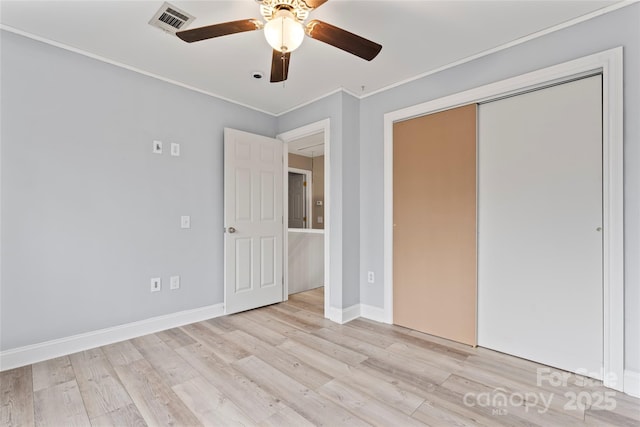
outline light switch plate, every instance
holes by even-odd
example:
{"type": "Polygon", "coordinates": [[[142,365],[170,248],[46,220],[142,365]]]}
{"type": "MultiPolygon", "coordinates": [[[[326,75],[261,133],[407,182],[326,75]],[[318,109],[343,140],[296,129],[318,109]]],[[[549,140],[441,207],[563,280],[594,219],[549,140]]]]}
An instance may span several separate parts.
{"type": "Polygon", "coordinates": [[[185,229],[189,229],[190,227],[190,216],[181,216],[181,228],[185,229]]]}
{"type": "Polygon", "coordinates": [[[150,291],[153,292],[157,292],[161,290],[161,278],[157,277],[159,278],[151,278],[150,283],[150,291]]]}
{"type": "Polygon", "coordinates": [[[171,276],[170,279],[170,289],[172,290],[179,289],[180,287],[180,276],[171,276]]]}
{"type": "Polygon", "coordinates": [[[152,152],[156,154],[162,154],[162,141],[156,140],[154,140],[153,143],[153,148],[152,152]]]}
{"type": "Polygon", "coordinates": [[[180,144],[176,143],[171,143],[171,156],[180,156],[180,144]]]}

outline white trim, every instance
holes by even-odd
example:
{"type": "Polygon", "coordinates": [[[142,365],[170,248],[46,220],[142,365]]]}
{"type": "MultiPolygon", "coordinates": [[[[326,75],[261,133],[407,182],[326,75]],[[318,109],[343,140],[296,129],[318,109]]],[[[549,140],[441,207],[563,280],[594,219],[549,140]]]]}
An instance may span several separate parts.
{"type": "Polygon", "coordinates": [[[328,313],[329,314],[325,313],[325,317],[332,321],[340,324],[344,324],[353,320],[361,316],[361,304],[356,304],[349,307],[342,309],[331,307],[329,308],[328,313]]]}
{"type": "Polygon", "coordinates": [[[515,46],[546,35],[578,24],[585,21],[592,19],[635,3],[635,1],[622,1],[587,14],[562,23],[528,35],[470,56],[409,78],[384,87],[368,93],[358,98],[363,99],[411,82],[472,61],[515,46]]]}
{"type": "Polygon", "coordinates": [[[324,230],[322,229],[302,229],[290,228],[289,227],[288,232],[296,233],[315,234],[324,234],[324,230]]]}
{"type": "MultiPolygon", "coordinates": [[[[307,183],[305,187],[305,216],[307,217],[306,226],[304,229],[312,229],[313,221],[313,207],[312,203],[313,197],[313,172],[314,171],[310,170],[288,167],[288,172],[292,172],[304,175],[307,183]]],[[[286,193],[287,201],[287,210],[288,208],[288,192],[286,193]]],[[[286,152],[287,158],[290,153],[286,152]]],[[[288,143],[287,146],[288,149],[288,143]]]]}
{"type": "Polygon", "coordinates": [[[569,79],[577,75],[601,70],[603,78],[603,203],[604,275],[603,281],[604,291],[604,385],[619,390],[623,390],[624,362],[624,272],[623,173],[623,89],[622,46],[588,56],[427,102],[385,114],[384,120],[384,321],[391,324],[393,320],[393,122],[433,113],[463,105],[481,102],[524,91],[569,79]],[[612,378],[620,379],[616,383],[612,378]]]}
{"type": "MultiPolygon", "coordinates": [[[[330,169],[331,158],[330,151],[330,119],[328,118],[277,135],[277,138],[283,141],[285,145],[285,152],[288,152],[288,142],[294,140],[318,133],[323,132],[325,149],[324,174],[324,280],[324,307],[325,317],[335,321],[334,308],[330,307],[330,296],[332,292],[342,293],[342,288],[341,283],[335,283],[330,280],[331,276],[330,229],[331,220],[330,209],[331,204],[330,169]]],[[[288,292],[288,239],[285,239],[284,269],[283,272],[286,292],[288,292]]],[[[288,222],[287,199],[283,197],[285,201],[284,220],[288,222]]],[[[284,156],[283,167],[288,171],[288,156],[284,156]]],[[[288,191],[288,180],[284,180],[284,185],[285,191],[288,191]]],[[[285,294],[285,301],[289,295],[285,294]]]]}
{"type": "Polygon", "coordinates": [[[304,103],[297,104],[293,107],[278,113],[272,114],[276,117],[280,117],[284,115],[297,110],[301,108],[309,105],[340,92],[346,92],[346,90],[342,88],[337,88],[327,93],[314,98],[308,101],[302,102],[304,103]]]}
{"type": "Polygon", "coordinates": [[[78,352],[126,340],[161,331],[221,316],[224,314],[224,303],[168,314],[126,324],[39,343],[0,352],[0,371],[3,371],[78,352]]]}
{"type": "Polygon", "coordinates": [[[360,308],[361,308],[360,304],[356,304],[349,307],[342,309],[341,321],[339,323],[343,324],[351,321],[359,317],[360,317],[360,308]]]}
{"type": "Polygon", "coordinates": [[[634,397],[640,398],[640,372],[628,370],[624,370],[624,393],[634,397]]]}
{"type": "Polygon", "coordinates": [[[349,322],[360,317],[382,323],[385,323],[384,318],[385,313],[383,309],[365,304],[356,304],[344,309],[339,309],[331,306],[326,317],[335,322],[342,324],[349,322]]]}
{"type": "Polygon", "coordinates": [[[229,99],[213,93],[130,66],[74,47],[23,31],[4,24],[0,24],[0,29],[7,31],[79,54],[132,71],[191,90],[273,116],[278,117],[306,106],[339,92],[344,92],[358,99],[363,99],[442,71],[474,60],[509,48],[580,23],[633,4],[636,1],[622,1],[590,13],[567,21],[493,48],[417,75],[362,95],[357,94],[349,89],[341,87],[277,113],[271,112],[229,99]]]}
{"type": "Polygon", "coordinates": [[[360,304],[360,317],[382,323],[390,323],[386,322],[385,313],[384,309],[364,304],[360,304]]]}
{"type": "Polygon", "coordinates": [[[212,97],[244,107],[256,111],[266,114],[273,117],[277,117],[277,115],[271,112],[221,96],[211,92],[171,79],[123,63],[80,49],[68,45],[26,32],[4,24],[0,24],[0,30],[5,30],[12,33],[56,47],[75,53],[112,65],[131,71],[171,84],[212,97]]]}

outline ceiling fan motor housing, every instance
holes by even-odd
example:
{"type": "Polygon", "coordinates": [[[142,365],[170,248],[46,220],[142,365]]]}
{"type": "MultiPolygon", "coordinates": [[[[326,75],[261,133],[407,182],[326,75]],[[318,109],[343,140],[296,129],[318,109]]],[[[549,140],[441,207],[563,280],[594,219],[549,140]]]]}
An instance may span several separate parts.
{"type": "Polygon", "coordinates": [[[263,0],[259,2],[260,4],[260,11],[262,15],[267,22],[273,19],[279,10],[289,10],[297,20],[301,23],[308,18],[309,13],[312,9],[302,0],[263,0]]]}

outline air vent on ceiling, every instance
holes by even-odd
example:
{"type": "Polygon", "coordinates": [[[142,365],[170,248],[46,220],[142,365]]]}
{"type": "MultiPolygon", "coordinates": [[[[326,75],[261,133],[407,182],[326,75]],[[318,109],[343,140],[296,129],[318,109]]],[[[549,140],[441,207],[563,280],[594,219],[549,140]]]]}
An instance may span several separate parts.
{"type": "Polygon", "coordinates": [[[180,9],[166,2],[165,2],[149,22],[150,25],[157,27],[165,31],[175,34],[177,30],[185,29],[195,18],[195,17],[180,9]]]}

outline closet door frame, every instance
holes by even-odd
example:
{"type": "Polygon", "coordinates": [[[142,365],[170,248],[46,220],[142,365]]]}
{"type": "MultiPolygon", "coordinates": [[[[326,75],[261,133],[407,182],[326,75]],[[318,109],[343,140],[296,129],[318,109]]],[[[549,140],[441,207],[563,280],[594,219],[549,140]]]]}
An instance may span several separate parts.
{"type": "Polygon", "coordinates": [[[622,46],[612,49],[448,96],[385,114],[384,119],[384,313],[384,322],[393,323],[393,123],[473,103],[480,103],[560,83],[584,76],[602,73],[603,85],[603,300],[604,327],[603,336],[603,382],[605,386],[620,391],[624,391],[624,237],[623,210],[623,57],[622,46]]]}

